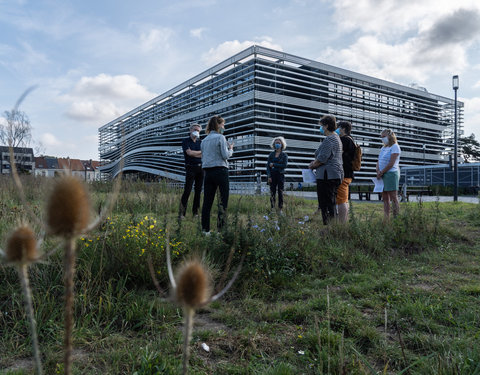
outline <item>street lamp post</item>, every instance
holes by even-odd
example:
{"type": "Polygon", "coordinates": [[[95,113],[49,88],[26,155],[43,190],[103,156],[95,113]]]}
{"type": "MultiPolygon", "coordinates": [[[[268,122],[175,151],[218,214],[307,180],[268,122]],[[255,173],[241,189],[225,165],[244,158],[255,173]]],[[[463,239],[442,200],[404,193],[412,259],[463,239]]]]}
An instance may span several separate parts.
{"type": "Polygon", "coordinates": [[[457,144],[457,91],[459,87],[459,76],[455,74],[452,78],[452,85],[454,92],[454,149],[454,201],[458,201],[458,167],[457,144]]]}

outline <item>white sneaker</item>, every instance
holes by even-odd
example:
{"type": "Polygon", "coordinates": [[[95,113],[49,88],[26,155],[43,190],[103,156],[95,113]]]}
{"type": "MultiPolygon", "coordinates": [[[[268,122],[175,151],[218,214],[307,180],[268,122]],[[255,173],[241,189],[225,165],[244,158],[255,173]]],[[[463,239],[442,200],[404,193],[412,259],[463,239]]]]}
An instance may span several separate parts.
{"type": "Polygon", "coordinates": [[[211,234],[210,230],[209,232],[203,231],[202,232],[203,235],[208,237],[208,236],[212,235],[211,234]]]}

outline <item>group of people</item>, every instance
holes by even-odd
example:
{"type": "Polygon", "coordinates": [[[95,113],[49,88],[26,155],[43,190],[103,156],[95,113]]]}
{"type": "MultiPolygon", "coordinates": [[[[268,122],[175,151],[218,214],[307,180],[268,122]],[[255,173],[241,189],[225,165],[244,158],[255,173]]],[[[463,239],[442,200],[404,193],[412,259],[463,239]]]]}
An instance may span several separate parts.
{"type": "MultiPolygon", "coordinates": [[[[194,185],[194,198],[192,210],[194,216],[198,215],[202,185],[204,189],[204,200],[201,213],[201,222],[203,233],[210,233],[210,215],[216,192],[220,192],[217,227],[220,231],[224,225],[229,195],[228,160],[232,155],[234,144],[227,141],[223,134],[225,127],[225,120],[219,116],[214,116],[209,121],[205,131],[207,135],[202,141],[200,137],[201,125],[195,124],[191,125],[189,137],[185,138],[182,143],[186,166],[185,186],[180,205],[180,219],[185,216],[189,196],[194,185]]],[[[348,201],[350,185],[354,177],[352,165],[355,155],[356,146],[351,134],[352,126],[350,122],[344,121],[337,122],[334,116],[326,115],[319,120],[320,133],[326,137],[314,153],[315,159],[309,163],[309,168],[313,170],[316,180],[318,207],[325,225],[335,218],[344,224],[348,219],[349,206],[348,201]]],[[[383,144],[376,166],[377,178],[383,180],[384,188],[382,194],[385,219],[389,218],[391,205],[394,216],[398,214],[399,162],[401,151],[394,132],[386,128],[380,135],[383,144]]],[[[273,137],[271,144],[273,150],[267,158],[266,171],[270,192],[270,203],[273,210],[276,206],[281,214],[284,202],[283,195],[285,180],[285,171],[288,164],[287,145],[283,136],[273,137]]]]}

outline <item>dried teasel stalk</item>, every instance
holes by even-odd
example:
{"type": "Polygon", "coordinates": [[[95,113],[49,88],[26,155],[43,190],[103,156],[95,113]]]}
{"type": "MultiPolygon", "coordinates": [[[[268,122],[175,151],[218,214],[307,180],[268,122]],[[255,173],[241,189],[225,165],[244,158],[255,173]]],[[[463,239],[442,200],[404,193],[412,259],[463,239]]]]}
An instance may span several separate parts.
{"type": "Polygon", "coordinates": [[[22,224],[10,234],[7,240],[7,245],[5,253],[5,258],[7,262],[16,266],[23,291],[27,315],[29,319],[31,336],[35,362],[36,371],[38,375],[43,374],[40,353],[38,342],[36,323],[32,300],[32,296],[28,273],[28,266],[39,259],[37,241],[34,232],[27,224],[22,224]]]}
{"type": "Polygon", "coordinates": [[[187,374],[190,354],[190,343],[192,334],[194,317],[196,309],[199,308],[209,302],[211,295],[211,277],[210,273],[204,264],[197,259],[193,259],[184,263],[179,270],[176,279],[177,286],[175,292],[175,298],[178,304],[182,306],[184,311],[184,334],[183,357],[183,374],[187,374]]]}
{"type": "Polygon", "coordinates": [[[70,175],[67,175],[60,178],[56,183],[49,197],[47,204],[47,228],[50,233],[62,237],[65,243],[64,266],[65,302],[64,322],[65,326],[64,343],[64,368],[65,374],[71,374],[72,368],[72,359],[73,347],[72,338],[74,322],[73,314],[74,296],[74,283],[76,252],[76,240],[78,235],[87,231],[89,223],[91,208],[87,190],[82,181],[70,175]]]}
{"type": "Polygon", "coordinates": [[[56,183],[49,197],[47,207],[47,225],[48,229],[51,234],[58,235],[64,238],[70,238],[79,234],[86,230],[89,223],[91,209],[87,190],[83,182],[77,178],[70,175],[67,175],[60,178],[56,183]]]}

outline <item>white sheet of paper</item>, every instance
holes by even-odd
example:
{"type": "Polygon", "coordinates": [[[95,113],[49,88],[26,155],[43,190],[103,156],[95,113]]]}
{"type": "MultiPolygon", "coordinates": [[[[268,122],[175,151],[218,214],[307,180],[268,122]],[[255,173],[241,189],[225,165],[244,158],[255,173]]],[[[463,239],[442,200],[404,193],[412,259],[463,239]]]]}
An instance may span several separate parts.
{"type": "Polygon", "coordinates": [[[383,179],[378,179],[375,177],[371,179],[374,183],[375,184],[373,192],[378,193],[383,192],[384,186],[383,179]]]}
{"type": "Polygon", "coordinates": [[[304,184],[305,183],[314,183],[316,182],[316,178],[312,170],[310,169],[302,169],[302,175],[304,184]]]}

